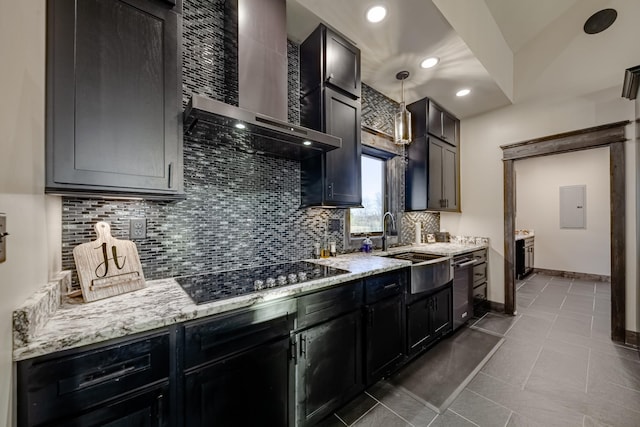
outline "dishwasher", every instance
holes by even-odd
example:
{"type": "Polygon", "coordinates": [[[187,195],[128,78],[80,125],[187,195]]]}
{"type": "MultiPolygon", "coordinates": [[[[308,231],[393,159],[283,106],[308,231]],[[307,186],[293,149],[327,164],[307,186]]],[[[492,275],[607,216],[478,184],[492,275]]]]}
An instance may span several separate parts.
{"type": "Polygon", "coordinates": [[[473,268],[475,261],[472,255],[462,255],[454,258],[452,263],[454,268],[453,291],[453,331],[460,327],[473,316],[473,268]]]}

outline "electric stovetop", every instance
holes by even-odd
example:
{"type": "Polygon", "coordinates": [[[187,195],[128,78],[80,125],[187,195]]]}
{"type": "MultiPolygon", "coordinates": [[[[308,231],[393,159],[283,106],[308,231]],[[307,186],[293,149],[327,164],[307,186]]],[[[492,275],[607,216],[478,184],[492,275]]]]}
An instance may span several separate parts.
{"type": "Polygon", "coordinates": [[[197,304],[201,304],[248,294],[265,289],[285,286],[348,273],[350,271],[303,261],[276,264],[252,268],[228,271],[201,274],[176,278],[176,280],[193,300],[197,304]]]}

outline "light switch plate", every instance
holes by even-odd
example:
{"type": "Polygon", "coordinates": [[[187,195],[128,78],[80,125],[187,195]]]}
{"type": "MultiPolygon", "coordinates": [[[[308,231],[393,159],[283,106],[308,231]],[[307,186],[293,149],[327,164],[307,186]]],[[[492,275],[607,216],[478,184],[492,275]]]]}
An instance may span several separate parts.
{"type": "Polygon", "coordinates": [[[5,262],[6,260],[6,246],[7,236],[3,236],[6,231],[6,217],[4,214],[0,213],[0,236],[2,236],[0,241],[0,263],[5,262]]]}

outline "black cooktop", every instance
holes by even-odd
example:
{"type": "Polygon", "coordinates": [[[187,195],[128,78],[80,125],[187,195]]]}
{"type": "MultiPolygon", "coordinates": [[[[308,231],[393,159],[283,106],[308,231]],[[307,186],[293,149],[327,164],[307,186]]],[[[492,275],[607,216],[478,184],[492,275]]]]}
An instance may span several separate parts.
{"type": "Polygon", "coordinates": [[[176,280],[193,300],[197,305],[209,302],[243,295],[270,288],[285,286],[317,279],[330,277],[342,274],[349,273],[349,271],[303,261],[277,264],[253,268],[195,275],[177,278],[176,280]]]}

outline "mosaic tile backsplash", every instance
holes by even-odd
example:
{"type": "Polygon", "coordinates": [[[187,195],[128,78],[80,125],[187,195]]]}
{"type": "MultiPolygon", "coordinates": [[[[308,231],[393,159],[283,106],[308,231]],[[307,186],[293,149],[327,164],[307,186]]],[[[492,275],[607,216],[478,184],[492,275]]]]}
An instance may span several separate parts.
{"type": "MultiPolygon", "coordinates": [[[[328,219],[338,223],[338,229],[328,234],[328,239],[336,241],[338,251],[343,251],[345,209],[300,208],[300,163],[295,161],[251,154],[231,147],[243,147],[241,134],[221,134],[214,140],[204,140],[195,135],[184,138],[184,183],[187,199],[179,202],[89,199],[64,197],[62,204],[62,269],[76,270],[71,250],[77,245],[95,239],[93,225],[98,221],[109,221],[115,238],[128,238],[129,220],[135,218],[147,218],[147,238],[136,241],[146,279],[174,277],[204,272],[221,271],[296,260],[311,257],[314,243],[322,240],[328,219]]],[[[183,65],[183,102],[192,93],[203,94],[237,106],[237,72],[234,67],[235,40],[225,30],[225,8],[223,0],[185,0],[184,5],[183,65]],[[235,85],[228,83],[235,78],[235,85]]],[[[397,103],[363,84],[362,123],[388,133],[392,132],[393,116],[397,103]]],[[[289,121],[299,124],[299,45],[288,41],[289,121]]],[[[440,223],[437,214],[430,220],[440,223]]]]}

